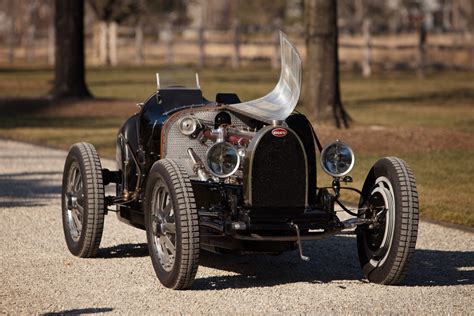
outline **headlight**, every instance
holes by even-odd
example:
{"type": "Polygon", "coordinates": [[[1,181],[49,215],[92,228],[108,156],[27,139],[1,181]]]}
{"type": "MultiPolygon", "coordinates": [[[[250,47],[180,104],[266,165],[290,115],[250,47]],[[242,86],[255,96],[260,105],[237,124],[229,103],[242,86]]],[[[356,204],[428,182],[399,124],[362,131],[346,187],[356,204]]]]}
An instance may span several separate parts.
{"type": "Polygon", "coordinates": [[[337,141],[325,147],[321,153],[320,163],[322,167],[325,172],[334,177],[340,177],[345,175],[349,173],[352,169],[355,161],[353,151],[348,145],[338,140],[337,141]]]}
{"type": "Polygon", "coordinates": [[[233,174],[238,170],[240,162],[240,157],[236,148],[229,143],[225,142],[219,142],[213,145],[207,152],[206,157],[206,166],[210,173],[217,177],[224,178],[229,176],[233,174]]]}

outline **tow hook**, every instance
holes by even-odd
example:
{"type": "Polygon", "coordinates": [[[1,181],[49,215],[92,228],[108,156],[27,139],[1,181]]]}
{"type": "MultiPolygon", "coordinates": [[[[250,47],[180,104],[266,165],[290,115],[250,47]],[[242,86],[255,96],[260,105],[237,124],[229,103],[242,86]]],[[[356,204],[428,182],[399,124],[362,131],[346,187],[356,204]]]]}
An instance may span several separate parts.
{"type": "Polygon", "coordinates": [[[291,221],[291,226],[295,229],[297,236],[297,241],[299,249],[300,258],[304,261],[310,261],[310,258],[306,256],[303,254],[302,243],[300,235],[300,231],[298,225],[292,222],[291,221]]]}

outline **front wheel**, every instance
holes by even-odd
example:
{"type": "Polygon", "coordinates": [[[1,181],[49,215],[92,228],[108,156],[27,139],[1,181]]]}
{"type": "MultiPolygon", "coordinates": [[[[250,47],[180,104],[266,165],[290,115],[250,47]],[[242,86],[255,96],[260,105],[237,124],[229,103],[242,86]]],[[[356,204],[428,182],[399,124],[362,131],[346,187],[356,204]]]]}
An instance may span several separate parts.
{"type": "Polygon", "coordinates": [[[418,206],[418,196],[414,176],[408,165],[401,159],[394,157],[379,159],[370,171],[363,186],[363,193],[359,206],[364,212],[366,218],[374,220],[374,224],[358,229],[357,240],[359,259],[366,278],[371,282],[391,285],[400,283],[406,273],[408,263],[414,252],[417,237],[419,213],[418,206]]]}
{"type": "Polygon", "coordinates": [[[191,183],[184,168],[174,161],[169,159],[162,159],[154,164],[150,171],[146,186],[145,199],[145,222],[149,252],[155,272],[160,282],[166,287],[179,290],[189,288],[193,283],[198,267],[200,246],[199,241],[199,227],[197,210],[191,183]]]}
{"type": "Polygon", "coordinates": [[[87,143],[77,143],[72,146],[66,159],[63,176],[62,191],[62,211],[63,227],[67,246],[71,253],[79,257],[94,257],[98,250],[102,235],[104,220],[104,187],[103,183],[100,159],[96,151],[92,145],[87,143]]]}

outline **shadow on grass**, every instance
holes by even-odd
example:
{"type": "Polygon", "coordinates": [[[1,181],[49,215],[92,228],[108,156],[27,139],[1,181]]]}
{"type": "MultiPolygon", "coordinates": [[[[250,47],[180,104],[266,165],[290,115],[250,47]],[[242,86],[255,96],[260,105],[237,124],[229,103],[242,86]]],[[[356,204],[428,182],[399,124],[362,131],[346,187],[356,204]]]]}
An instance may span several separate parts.
{"type": "Polygon", "coordinates": [[[62,100],[54,99],[48,96],[41,96],[39,97],[0,97],[0,115],[16,115],[20,116],[27,115],[38,115],[48,109],[58,107],[66,106],[80,102],[90,102],[95,103],[121,101],[113,98],[95,98],[77,99],[73,98],[62,100]]]}
{"type": "MultiPolygon", "coordinates": [[[[217,270],[231,272],[231,275],[220,275],[201,277],[196,278],[192,290],[219,290],[239,288],[268,287],[284,284],[301,282],[318,284],[342,280],[350,280],[367,283],[362,274],[357,255],[355,238],[338,236],[326,240],[311,243],[307,242],[304,245],[305,254],[310,256],[311,261],[307,262],[301,261],[296,251],[285,253],[279,256],[263,255],[245,255],[233,254],[219,255],[201,251],[200,265],[217,270]]],[[[474,273],[473,269],[474,251],[444,251],[425,249],[417,249],[410,265],[408,274],[402,286],[441,286],[470,285],[474,284],[474,273]]],[[[139,257],[148,255],[146,244],[125,244],[107,248],[100,249],[98,258],[116,258],[139,257]]]]}
{"type": "Polygon", "coordinates": [[[31,73],[36,73],[51,72],[54,70],[50,67],[0,67],[0,73],[26,73],[30,74],[31,73]]]}
{"type": "Polygon", "coordinates": [[[444,91],[427,93],[419,93],[414,95],[410,95],[387,97],[364,99],[356,100],[351,102],[347,102],[348,104],[356,106],[372,105],[385,104],[391,104],[404,105],[402,104],[412,105],[415,103],[422,103],[427,104],[431,102],[435,103],[436,102],[454,100],[458,101],[461,99],[471,100],[474,99],[474,90],[465,88],[467,89],[457,89],[448,91],[444,91]]]}
{"type": "Polygon", "coordinates": [[[51,107],[54,103],[52,99],[47,97],[0,97],[0,114],[5,115],[26,114],[24,113],[33,114],[47,108],[51,107]]]}
{"type": "Polygon", "coordinates": [[[24,115],[12,114],[6,117],[0,118],[1,128],[76,128],[80,127],[90,129],[117,128],[124,120],[121,118],[110,118],[88,117],[52,117],[30,116],[29,113],[24,115]]]}

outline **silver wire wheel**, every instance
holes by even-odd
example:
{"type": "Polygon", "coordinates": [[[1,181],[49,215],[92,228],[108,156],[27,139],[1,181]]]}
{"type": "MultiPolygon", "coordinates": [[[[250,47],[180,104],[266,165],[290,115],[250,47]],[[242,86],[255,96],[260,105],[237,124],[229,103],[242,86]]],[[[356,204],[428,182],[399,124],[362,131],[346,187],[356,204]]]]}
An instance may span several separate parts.
{"type": "Polygon", "coordinates": [[[359,260],[365,276],[371,282],[391,285],[400,283],[406,275],[408,264],[414,252],[417,238],[419,213],[418,196],[414,176],[408,165],[401,159],[394,157],[389,157],[378,160],[370,171],[365,181],[359,206],[364,210],[364,217],[373,220],[372,224],[360,227],[357,234],[357,241],[359,260]]]}
{"type": "Polygon", "coordinates": [[[145,190],[145,197],[143,205],[145,214],[145,224],[149,251],[153,266],[158,279],[166,287],[179,290],[186,289],[192,286],[198,267],[200,247],[198,214],[192,186],[186,171],[178,162],[171,159],[163,159],[154,163],[148,174],[145,190]]]}
{"type": "Polygon", "coordinates": [[[160,263],[164,270],[168,272],[172,270],[175,261],[176,251],[176,228],[173,205],[167,188],[165,182],[159,181],[153,189],[152,206],[152,222],[154,238],[154,251],[156,251],[159,258],[160,263]]]}
{"type": "Polygon", "coordinates": [[[97,253],[102,236],[104,220],[104,189],[100,159],[97,153],[92,145],[87,143],[77,143],[72,146],[67,156],[63,174],[62,193],[62,212],[63,226],[66,243],[70,252],[79,257],[94,257],[97,253]]]}
{"type": "Polygon", "coordinates": [[[80,170],[77,161],[74,161],[71,165],[68,174],[68,180],[67,184],[66,193],[63,197],[67,200],[65,202],[67,209],[67,225],[69,229],[69,232],[73,241],[78,242],[80,238],[82,231],[82,227],[84,212],[84,187],[80,170]]]}

